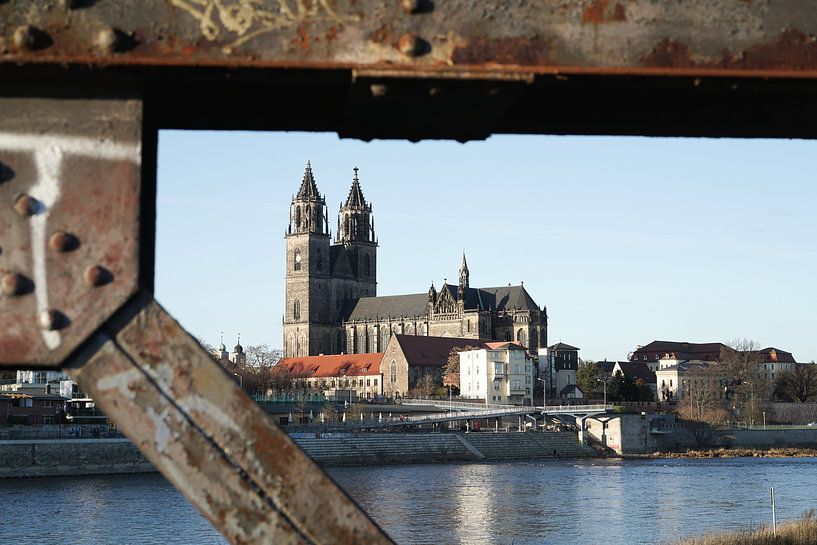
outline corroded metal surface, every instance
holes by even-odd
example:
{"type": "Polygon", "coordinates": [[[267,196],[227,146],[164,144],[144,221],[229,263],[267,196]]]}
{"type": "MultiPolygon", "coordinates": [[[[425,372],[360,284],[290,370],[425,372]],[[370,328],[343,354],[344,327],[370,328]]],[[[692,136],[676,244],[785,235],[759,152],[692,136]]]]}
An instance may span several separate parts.
{"type": "Polygon", "coordinates": [[[150,303],[82,367],[70,372],[85,390],[177,488],[233,543],[386,544],[391,541],[269,418],[180,326],[155,303],[150,303]]]}
{"type": "Polygon", "coordinates": [[[56,367],[126,301],[137,290],[139,257],[141,101],[135,100],[73,100],[0,98],[0,234],[0,280],[3,288],[0,297],[0,365],[43,365],[56,367]]]}
{"type": "Polygon", "coordinates": [[[651,0],[533,0],[485,2],[478,0],[411,1],[383,0],[123,0],[115,2],[87,0],[11,0],[0,5],[0,58],[6,62],[88,63],[102,65],[182,65],[380,68],[443,70],[455,75],[459,69],[552,72],[795,75],[817,77],[817,3],[794,0],[694,0],[658,2],[651,0]]]}

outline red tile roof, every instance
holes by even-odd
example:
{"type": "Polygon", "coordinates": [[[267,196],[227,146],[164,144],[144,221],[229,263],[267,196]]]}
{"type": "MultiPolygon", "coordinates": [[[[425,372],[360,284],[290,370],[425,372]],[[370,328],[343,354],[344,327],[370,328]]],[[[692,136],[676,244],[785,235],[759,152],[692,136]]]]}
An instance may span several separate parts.
{"type": "Polygon", "coordinates": [[[288,368],[293,377],[327,377],[371,375],[380,373],[380,363],[384,353],[369,353],[367,354],[330,355],[284,358],[278,364],[288,368]]]}

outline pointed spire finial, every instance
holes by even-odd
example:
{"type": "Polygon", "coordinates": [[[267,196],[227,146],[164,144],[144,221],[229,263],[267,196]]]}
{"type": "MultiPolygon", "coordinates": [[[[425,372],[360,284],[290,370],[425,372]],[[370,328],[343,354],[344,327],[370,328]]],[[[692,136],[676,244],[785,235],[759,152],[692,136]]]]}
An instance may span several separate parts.
{"type": "Polygon", "coordinates": [[[366,207],[366,202],[360,186],[358,171],[359,171],[359,167],[354,167],[353,170],[354,171],[353,182],[345,204],[346,207],[366,207]]]}
{"type": "Polygon", "coordinates": [[[313,198],[320,199],[320,194],[317,188],[311,166],[311,161],[307,160],[304,174],[301,185],[296,198],[301,199],[309,199],[313,198]]]}

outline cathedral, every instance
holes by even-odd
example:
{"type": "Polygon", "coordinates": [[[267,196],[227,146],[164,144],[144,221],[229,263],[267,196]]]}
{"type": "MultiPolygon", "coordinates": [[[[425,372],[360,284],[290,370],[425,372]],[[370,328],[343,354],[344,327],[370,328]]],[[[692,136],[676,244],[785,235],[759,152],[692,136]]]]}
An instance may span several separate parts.
{"type": "Polygon", "coordinates": [[[547,346],[547,314],[545,306],[540,309],[522,285],[480,288],[471,287],[468,265],[463,253],[457,285],[443,283],[438,291],[432,283],[427,293],[377,297],[377,241],[371,204],[365,201],[356,167],[348,197],[339,209],[334,241],[331,236],[325,198],[318,190],[310,163],[308,162],[298,193],[291,200],[289,224],[286,233],[286,287],[283,326],[284,356],[291,357],[330,354],[383,352],[392,334],[469,338],[491,341],[517,341],[535,355],[538,348],[547,346]]]}

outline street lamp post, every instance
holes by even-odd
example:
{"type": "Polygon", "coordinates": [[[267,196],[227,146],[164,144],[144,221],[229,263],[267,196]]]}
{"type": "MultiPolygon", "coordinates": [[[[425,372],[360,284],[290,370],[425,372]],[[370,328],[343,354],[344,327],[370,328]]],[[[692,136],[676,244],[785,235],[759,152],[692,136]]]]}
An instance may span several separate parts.
{"type": "Polygon", "coordinates": [[[239,378],[240,387],[243,389],[243,376],[237,373],[233,373],[234,376],[239,378]]]}
{"type": "Polygon", "coordinates": [[[603,383],[603,399],[604,399],[603,403],[606,408],[607,402],[607,395],[606,390],[607,380],[601,379],[602,378],[597,378],[597,382],[598,381],[603,383]]]}
{"type": "Polygon", "coordinates": [[[543,407],[546,407],[546,398],[547,386],[547,382],[546,380],[539,377],[538,376],[537,380],[542,382],[543,384],[543,407]]]}

